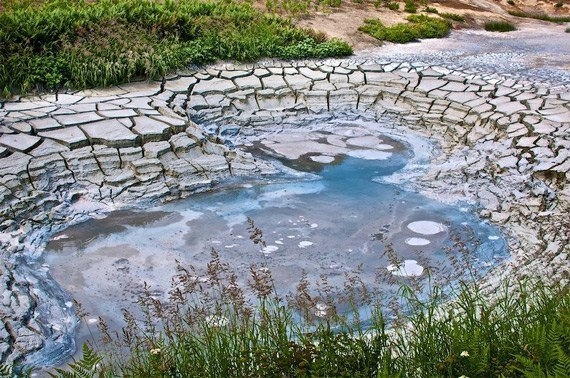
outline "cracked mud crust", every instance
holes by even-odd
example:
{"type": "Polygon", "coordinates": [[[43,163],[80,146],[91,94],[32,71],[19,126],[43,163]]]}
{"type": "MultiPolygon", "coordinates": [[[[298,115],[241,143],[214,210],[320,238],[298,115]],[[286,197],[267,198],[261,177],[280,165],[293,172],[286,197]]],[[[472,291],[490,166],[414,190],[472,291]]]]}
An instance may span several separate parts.
{"type": "MultiPolygon", "coordinates": [[[[532,39],[517,40],[517,34],[492,38],[483,32],[459,31],[436,48],[433,41],[406,48],[370,50],[350,59],[300,62],[264,62],[248,65],[222,64],[172,75],[162,82],[137,83],[111,88],[19,98],[0,103],[0,292],[0,361],[15,361],[28,356],[28,362],[46,365],[63,358],[73,347],[72,334],[76,321],[70,301],[49,276],[49,267],[37,263],[47,236],[67,225],[112,209],[180,198],[202,191],[231,176],[252,176],[276,173],[275,167],[223,142],[226,138],[239,139],[279,126],[303,127],[304,119],[391,120],[397,130],[427,136],[440,144],[440,153],[424,171],[405,170],[398,179],[424,194],[448,202],[469,201],[479,207],[480,215],[503,227],[508,236],[512,260],[495,273],[495,277],[537,275],[566,286],[570,278],[568,252],[570,197],[570,89],[565,58],[570,52],[566,41],[534,46],[532,39]],[[445,46],[460,46],[449,52],[445,46]]],[[[556,33],[564,27],[553,25],[543,33],[556,33]]]]}

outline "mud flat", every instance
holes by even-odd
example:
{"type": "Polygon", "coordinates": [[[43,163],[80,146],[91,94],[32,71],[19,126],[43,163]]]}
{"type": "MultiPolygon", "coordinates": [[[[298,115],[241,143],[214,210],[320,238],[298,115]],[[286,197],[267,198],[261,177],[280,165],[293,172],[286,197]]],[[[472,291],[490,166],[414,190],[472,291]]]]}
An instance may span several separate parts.
{"type": "MultiPolygon", "coordinates": [[[[450,203],[465,201],[477,207],[480,216],[503,228],[508,237],[511,260],[495,272],[494,277],[540,276],[563,287],[569,283],[570,191],[570,91],[567,68],[558,64],[570,55],[567,44],[544,52],[549,58],[537,72],[522,58],[542,53],[525,50],[524,39],[513,33],[509,44],[502,39],[500,58],[521,54],[516,72],[510,72],[509,64],[494,63],[488,51],[468,51],[460,58],[448,59],[449,55],[415,54],[410,56],[369,54],[350,59],[315,62],[262,62],[250,65],[225,64],[181,72],[154,83],[137,83],[114,88],[20,98],[0,103],[0,291],[0,361],[22,360],[41,365],[57,362],[74,348],[70,335],[76,323],[69,297],[50,279],[49,266],[34,266],[49,236],[71,224],[116,209],[178,199],[208,189],[231,176],[261,176],[276,173],[277,167],[231,145],[256,142],[262,134],[301,130],[308,121],[358,121],[392,125],[393,132],[428,137],[439,145],[427,167],[410,164],[390,179],[431,198],[450,203]]],[[[427,232],[429,226],[415,225],[427,232]]]]}

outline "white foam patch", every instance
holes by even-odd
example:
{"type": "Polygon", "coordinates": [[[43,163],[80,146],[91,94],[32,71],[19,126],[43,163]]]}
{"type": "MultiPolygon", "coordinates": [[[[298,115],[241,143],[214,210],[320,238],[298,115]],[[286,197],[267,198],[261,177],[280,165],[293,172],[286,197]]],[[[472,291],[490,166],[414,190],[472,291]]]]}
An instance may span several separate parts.
{"type": "Polygon", "coordinates": [[[422,238],[417,238],[413,237],[411,238],[407,238],[405,241],[406,244],[414,246],[424,246],[430,244],[430,241],[426,239],[422,238]]]}
{"type": "Polygon", "coordinates": [[[382,151],[372,150],[352,150],[346,153],[349,155],[349,156],[366,160],[385,160],[392,156],[392,153],[382,151]]]}
{"type": "Polygon", "coordinates": [[[326,164],[331,163],[335,160],[335,158],[331,156],[321,155],[317,155],[319,156],[310,156],[310,159],[315,162],[326,164]]]}
{"type": "Polygon", "coordinates": [[[280,240],[277,240],[276,239],[275,244],[281,245],[285,244],[280,240]]]}
{"type": "Polygon", "coordinates": [[[416,233],[424,235],[432,235],[447,231],[447,226],[440,223],[432,221],[415,221],[407,225],[407,228],[416,233]]]}
{"type": "Polygon", "coordinates": [[[300,248],[305,248],[310,246],[314,244],[313,243],[309,241],[301,241],[301,243],[300,241],[298,245],[299,247],[300,248]]]}
{"type": "Polygon", "coordinates": [[[488,239],[491,240],[498,240],[499,238],[499,236],[491,235],[493,236],[488,236],[488,239]]]}
{"type": "Polygon", "coordinates": [[[61,235],[56,236],[51,239],[53,241],[61,240],[64,239],[68,239],[69,237],[69,236],[65,234],[61,234],[61,235]]]}
{"type": "Polygon", "coordinates": [[[406,277],[413,276],[420,276],[423,272],[424,268],[418,264],[416,260],[405,260],[402,265],[398,266],[392,264],[387,266],[387,270],[391,272],[393,275],[406,277]]]}
{"type": "Polygon", "coordinates": [[[318,226],[318,224],[316,223],[312,223],[310,226],[310,228],[317,228],[318,226]]]}
{"type": "Polygon", "coordinates": [[[368,147],[372,148],[378,145],[383,141],[378,137],[369,135],[370,136],[365,136],[350,138],[346,141],[346,143],[354,146],[364,147],[368,147]]]}
{"type": "Polygon", "coordinates": [[[274,245],[268,245],[262,249],[261,252],[265,254],[269,254],[274,252],[278,250],[279,248],[278,246],[274,245]]]}

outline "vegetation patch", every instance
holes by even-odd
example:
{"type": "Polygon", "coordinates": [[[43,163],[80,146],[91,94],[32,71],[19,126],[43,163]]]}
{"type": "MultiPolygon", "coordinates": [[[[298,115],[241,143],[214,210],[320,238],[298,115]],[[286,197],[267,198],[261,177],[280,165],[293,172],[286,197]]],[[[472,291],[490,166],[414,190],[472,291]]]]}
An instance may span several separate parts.
{"type": "Polygon", "coordinates": [[[149,0],[103,0],[94,2],[87,0],[47,0],[40,3],[16,0],[8,3],[6,11],[0,14],[0,87],[5,93],[66,88],[82,88],[114,85],[137,79],[158,78],[170,70],[222,59],[250,61],[264,57],[295,58],[317,58],[348,55],[353,52],[347,43],[336,40],[328,40],[315,32],[294,27],[290,20],[256,11],[250,3],[229,1],[213,2],[198,0],[159,1],[149,0]]]}
{"type": "Polygon", "coordinates": [[[451,21],[463,22],[465,21],[464,17],[458,14],[452,13],[439,13],[440,16],[446,19],[453,20],[451,21]]]}
{"type": "Polygon", "coordinates": [[[369,284],[359,280],[357,273],[347,274],[346,284],[341,288],[332,288],[325,280],[312,284],[302,276],[296,292],[284,301],[277,295],[270,271],[265,266],[252,266],[248,288],[238,285],[235,275],[213,250],[206,279],[198,280],[194,270],[182,266],[173,281],[168,302],[161,301],[152,295],[152,288],[146,286],[140,301],[143,309],[141,318],[125,311],[126,329],[119,335],[105,332],[106,349],[97,353],[85,345],[82,359],[71,364],[66,371],[59,369],[52,374],[57,377],[349,377],[566,377],[570,375],[570,293],[567,289],[550,288],[533,281],[507,282],[491,298],[475,284],[459,283],[446,288],[435,285],[428,279],[419,281],[403,279],[400,291],[387,307],[380,291],[371,290],[369,284]],[[338,310],[340,303],[353,305],[345,313],[338,310]],[[249,303],[247,291],[258,299],[249,303]]]}
{"type": "Polygon", "coordinates": [[[418,6],[415,0],[406,0],[405,3],[404,7],[404,11],[408,13],[416,13],[417,11],[418,6]]]}
{"type": "Polygon", "coordinates": [[[528,13],[520,11],[509,11],[509,14],[517,17],[537,19],[539,20],[557,23],[563,23],[570,22],[570,16],[551,16],[546,14],[538,13],[528,13]]]}
{"type": "MultiPolygon", "coordinates": [[[[400,4],[398,2],[394,1],[384,1],[383,4],[383,6],[391,10],[395,11],[399,10],[399,8],[400,4]]],[[[376,7],[378,8],[379,6],[377,5],[376,7]]],[[[379,4],[378,2],[375,4],[379,4]]]]}
{"type": "Polygon", "coordinates": [[[484,27],[486,31],[499,32],[507,32],[514,31],[516,30],[516,26],[514,24],[504,21],[489,21],[485,23],[484,27]]]}
{"type": "Polygon", "coordinates": [[[406,43],[425,38],[440,38],[448,35],[452,24],[448,21],[440,18],[431,17],[424,15],[411,15],[407,17],[408,23],[400,23],[388,27],[383,24],[377,19],[368,19],[364,21],[364,25],[358,29],[380,40],[398,43],[406,43]]]}

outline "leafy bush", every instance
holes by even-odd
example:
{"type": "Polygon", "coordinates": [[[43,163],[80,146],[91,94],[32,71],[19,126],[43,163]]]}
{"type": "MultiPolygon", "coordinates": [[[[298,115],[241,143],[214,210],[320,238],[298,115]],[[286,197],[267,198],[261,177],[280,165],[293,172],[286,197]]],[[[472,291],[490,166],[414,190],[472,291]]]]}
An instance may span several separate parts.
{"type": "Polygon", "coordinates": [[[511,23],[504,21],[487,21],[484,26],[484,27],[486,31],[499,32],[508,32],[516,30],[516,26],[511,23]]]}
{"type": "Polygon", "coordinates": [[[565,31],[566,33],[570,33],[570,27],[568,28],[566,28],[565,31]]]}
{"type": "Polygon", "coordinates": [[[428,13],[433,13],[437,14],[438,12],[438,10],[437,9],[432,7],[426,6],[427,7],[423,10],[428,13]]]}
{"type": "Polygon", "coordinates": [[[358,29],[380,40],[398,43],[406,43],[423,38],[441,38],[448,34],[451,27],[449,21],[423,15],[411,15],[407,17],[408,24],[401,23],[388,27],[384,26],[378,19],[368,19],[364,21],[364,25],[358,29]]]}
{"type": "Polygon", "coordinates": [[[196,0],[103,0],[99,1],[81,0],[68,1],[56,0],[35,1],[13,0],[5,5],[6,11],[0,14],[0,86],[5,94],[13,91],[25,92],[66,87],[79,88],[114,85],[138,78],[156,78],[173,69],[223,59],[249,61],[265,57],[291,57],[306,58],[347,55],[352,52],[348,44],[338,41],[325,42],[313,32],[297,28],[289,20],[257,12],[250,3],[229,1],[211,2],[196,0]],[[292,54],[287,46],[298,52],[292,54]]]}

